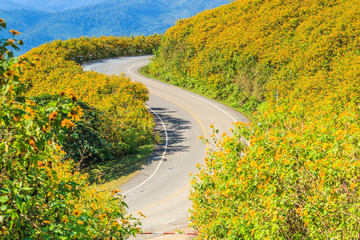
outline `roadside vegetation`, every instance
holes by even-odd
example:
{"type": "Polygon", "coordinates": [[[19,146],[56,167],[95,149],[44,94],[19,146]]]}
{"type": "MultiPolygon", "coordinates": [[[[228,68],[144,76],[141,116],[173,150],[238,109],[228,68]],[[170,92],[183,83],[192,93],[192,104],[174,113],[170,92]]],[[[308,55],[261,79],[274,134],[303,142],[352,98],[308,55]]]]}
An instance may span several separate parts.
{"type": "Polygon", "coordinates": [[[160,47],[148,69],[149,73],[177,85],[190,88],[226,102],[231,106],[246,112],[253,112],[256,119],[252,125],[237,123],[232,136],[214,134],[209,140],[213,145],[200,171],[193,179],[191,198],[194,207],[191,213],[191,225],[200,231],[200,238],[207,239],[356,239],[360,237],[360,205],[359,201],[360,141],[360,54],[359,49],[360,37],[360,6],[357,1],[323,0],[310,1],[296,0],[238,0],[219,8],[203,12],[192,18],[181,20],[166,32],[160,47]],[[244,144],[244,139],[249,140],[249,145],[244,144]]]}
{"type": "Polygon", "coordinates": [[[82,120],[75,124],[73,128],[68,132],[69,138],[64,141],[63,147],[69,157],[82,166],[87,166],[92,163],[113,159],[117,159],[122,156],[136,152],[140,146],[154,143],[153,129],[154,125],[153,119],[144,104],[148,99],[148,91],[142,83],[134,83],[128,78],[124,76],[109,76],[93,72],[84,72],[78,62],[82,61],[122,56],[139,55],[141,49],[144,54],[150,54],[160,41],[161,36],[155,35],[150,37],[118,38],[109,37],[72,39],[65,41],[56,41],[33,49],[23,56],[33,62],[34,66],[24,66],[20,81],[31,85],[26,94],[41,105],[45,105],[60,94],[64,94],[77,99],[80,109],[72,112],[73,118],[80,114],[82,115],[82,120]]]}
{"type": "MultiPolygon", "coordinates": [[[[103,239],[107,238],[124,239],[139,232],[141,223],[136,219],[126,214],[126,204],[116,189],[110,192],[104,187],[89,187],[90,180],[88,174],[83,173],[83,168],[109,161],[121,161],[123,155],[129,155],[126,161],[117,165],[119,172],[123,171],[130,162],[135,162],[130,158],[141,148],[139,158],[146,157],[150,154],[155,138],[153,134],[154,123],[144,104],[148,97],[148,90],[141,84],[132,82],[124,76],[107,76],[93,72],[83,72],[81,67],[72,58],[90,57],[90,50],[94,59],[117,56],[138,54],[140,50],[149,55],[158,44],[159,36],[109,39],[103,38],[92,39],[82,38],[63,42],[58,41],[41,46],[18,58],[14,58],[13,51],[23,44],[21,40],[16,40],[20,33],[11,29],[12,38],[0,40],[0,84],[1,88],[0,119],[0,239],[86,239],[103,239]]],[[[7,22],[0,18],[0,30],[4,31],[7,22]]]]}
{"type": "Polygon", "coordinates": [[[104,190],[110,192],[114,190],[118,190],[124,184],[138,173],[143,166],[147,164],[150,157],[154,149],[154,144],[150,144],[139,147],[136,153],[129,154],[118,159],[114,159],[95,163],[90,165],[83,170],[88,173],[91,186],[96,188],[100,186],[104,190]]]}

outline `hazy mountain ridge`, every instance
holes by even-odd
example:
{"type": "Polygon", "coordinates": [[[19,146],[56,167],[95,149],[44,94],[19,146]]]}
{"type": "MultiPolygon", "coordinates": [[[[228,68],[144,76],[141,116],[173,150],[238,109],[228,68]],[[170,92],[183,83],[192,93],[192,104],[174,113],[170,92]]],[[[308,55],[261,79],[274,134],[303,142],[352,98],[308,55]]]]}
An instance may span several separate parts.
{"type": "Polygon", "coordinates": [[[22,9],[12,10],[0,10],[0,16],[7,21],[9,29],[16,29],[22,32],[21,38],[26,43],[22,49],[22,53],[27,51],[34,47],[49,41],[60,39],[64,40],[70,38],[85,36],[95,36],[110,35],[119,36],[142,35],[148,35],[165,32],[165,30],[175,23],[177,19],[190,17],[204,10],[229,3],[229,0],[215,0],[211,2],[201,2],[193,0],[176,1],[136,0],[130,2],[125,0],[108,0],[100,4],[62,11],[54,12],[48,12],[22,9]]]}
{"type": "Polygon", "coordinates": [[[3,2],[0,7],[2,9],[6,9],[10,10],[19,9],[36,10],[41,11],[60,11],[69,9],[78,8],[90,5],[98,4],[98,3],[106,1],[107,0],[75,0],[77,1],[69,0],[54,0],[50,1],[46,0],[2,0],[3,2]]]}

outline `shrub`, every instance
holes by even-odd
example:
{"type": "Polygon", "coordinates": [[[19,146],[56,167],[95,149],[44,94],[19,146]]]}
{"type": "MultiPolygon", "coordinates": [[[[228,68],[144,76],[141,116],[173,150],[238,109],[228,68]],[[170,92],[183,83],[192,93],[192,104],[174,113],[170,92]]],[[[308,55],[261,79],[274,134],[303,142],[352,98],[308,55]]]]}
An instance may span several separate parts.
{"type": "Polygon", "coordinates": [[[74,56],[78,61],[81,54],[84,61],[92,54],[93,59],[131,54],[138,54],[141,49],[144,54],[150,53],[159,40],[159,35],[148,37],[120,38],[111,37],[70,39],[66,41],[56,41],[43,45],[28,52],[24,56],[35,63],[34,67],[24,66],[24,73],[21,77],[21,81],[30,85],[27,96],[40,99],[47,95],[57,95],[61,93],[78,100],[83,107],[85,116],[83,121],[76,123],[72,136],[71,140],[65,142],[64,147],[68,155],[76,161],[84,160],[83,164],[89,164],[95,161],[117,158],[122,155],[136,152],[140,146],[154,142],[153,131],[154,123],[151,115],[143,103],[148,100],[148,91],[142,83],[134,83],[128,78],[124,76],[108,76],[94,72],[83,72],[82,67],[70,59],[74,56]]]}
{"type": "MultiPolygon", "coordinates": [[[[60,150],[60,144],[67,138],[66,133],[82,115],[78,114],[76,118],[72,119],[74,109],[81,110],[74,98],[62,96],[53,99],[42,106],[37,104],[26,96],[27,86],[20,81],[21,71],[20,66],[26,65],[31,69],[30,63],[24,59],[19,60],[13,57],[12,52],[8,51],[8,47],[17,48],[15,40],[11,39],[6,41],[0,40],[0,84],[1,88],[0,125],[0,157],[0,238],[5,239],[45,239],[49,238],[62,239],[71,239],[110,238],[123,239],[138,232],[138,220],[125,215],[126,205],[123,201],[121,195],[117,195],[115,190],[111,195],[106,192],[88,189],[87,176],[76,171],[71,160],[67,160],[63,158],[64,153],[60,150]]],[[[6,28],[5,21],[0,18],[0,28],[6,28]]],[[[19,33],[12,30],[13,36],[19,33]]]]}
{"type": "MultiPolygon", "coordinates": [[[[194,18],[180,23],[167,34],[183,42],[182,38],[194,40],[196,35],[207,43],[196,45],[200,57],[221,46],[216,56],[228,56],[227,60],[243,63],[229,53],[236,51],[252,66],[254,60],[248,56],[256,56],[256,67],[250,68],[254,75],[247,73],[248,78],[260,80],[255,74],[258,68],[272,69],[263,73],[273,77],[267,82],[264,96],[266,100],[255,115],[259,124],[248,126],[237,123],[231,137],[225,136],[214,139],[215,143],[199,173],[193,180],[191,198],[194,203],[192,214],[193,226],[199,229],[203,238],[230,239],[359,239],[359,167],[360,93],[359,14],[359,5],[354,1],[236,1],[222,8],[204,13],[194,18]],[[225,24],[208,29],[221,28],[227,34],[196,31],[202,24],[192,24],[200,19],[210,19],[201,23],[207,26],[216,21],[225,24]],[[191,23],[191,35],[181,35],[191,23]],[[242,143],[244,138],[250,141],[249,147],[242,143]]],[[[227,73],[228,68],[224,68],[220,73],[227,73]]],[[[211,67],[218,63],[209,62],[211,67]]]]}

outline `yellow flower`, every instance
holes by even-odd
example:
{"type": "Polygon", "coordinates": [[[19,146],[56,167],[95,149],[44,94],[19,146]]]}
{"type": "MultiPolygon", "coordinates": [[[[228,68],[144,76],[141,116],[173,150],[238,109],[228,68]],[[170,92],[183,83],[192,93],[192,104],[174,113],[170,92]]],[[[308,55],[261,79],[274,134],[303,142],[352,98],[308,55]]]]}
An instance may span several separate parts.
{"type": "Polygon", "coordinates": [[[79,220],[78,219],[78,224],[81,225],[83,225],[83,221],[79,220]]]}
{"type": "Polygon", "coordinates": [[[118,189],[116,190],[114,190],[111,192],[112,196],[113,196],[122,190],[118,189]]]}
{"type": "Polygon", "coordinates": [[[35,152],[36,151],[39,149],[36,147],[36,145],[35,141],[33,137],[31,137],[31,139],[29,141],[29,146],[30,144],[33,148],[35,152]]]}
{"type": "Polygon", "coordinates": [[[138,214],[145,218],[147,217],[144,215],[142,215],[144,214],[139,211],[138,214]]]}
{"type": "Polygon", "coordinates": [[[72,101],[75,102],[77,101],[77,99],[74,93],[70,93],[72,101]]]}
{"type": "Polygon", "coordinates": [[[68,119],[64,119],[61,124],[62,127],[72,128],[76,126],[75,125],[72,121],[68,119]]]}
{"type": "Polygon", "coordinates": [[[128,222],[126,219],[121,219],[121,222],[124,224],[129,224],[129,220],[128,222]]]}
{"type": "Polygon", "coordinates": [[[49,116],[49,122],[53,121],[52,120],[56,118],[58,113],[56,112],[52,112],[49,116]]]}
{"type": "Polygon", "coordinates": [[[20,116],[16,115],[14,117],[13,115],[13,120],[16,122],[20,120],[22,118],[20,116]]]}
{"type": "Polygon", "coordinates": [[[68,222],[68,220],[66,216],[65,215],[62,219],[62,220],[66,225],[68,222]]]}
{"type": "Polygon", "coordinates": [[[76,209],[73,211],[73,215],[77,217],[79,217],[82,212],[81,210],[77,209],[76,209]]]}
{"type": "Polygon", "coordinates": [[[29,119],[33,117],[35,115],[35,111],[29,107],[27,107],[26,106],[25,111],[30,114],[25,114],[25,119],[29,119]]]}
{"type": "Polygon", "coordinates": [[[14,35],[20,35],[21,33],[15,30],[10,30],[10,34],[11,33],[14,35]]]}
{"type": "Polygon", "coordinates": [[[16,42],[12,39],[8,39],[8,41],[7,42],[12,45],[16,42]]]}
{"type": "Polygon", "coordinates": [[[76,106],[78,107],[73,108],[69,114],[67,115],[73,119],[71,120],[79,121],[82,116],[84,115],[83,110],[80,106],[76,106]]]}
{"type": "MultiPolygon", "coordinates": [[[[37,104],[33,101],[28,99],[26,99],[26,104],[31,106],[35,106],[37,104]]],[[[27,110],[26,109],[26,111],[27,111],[27,110]]]]}

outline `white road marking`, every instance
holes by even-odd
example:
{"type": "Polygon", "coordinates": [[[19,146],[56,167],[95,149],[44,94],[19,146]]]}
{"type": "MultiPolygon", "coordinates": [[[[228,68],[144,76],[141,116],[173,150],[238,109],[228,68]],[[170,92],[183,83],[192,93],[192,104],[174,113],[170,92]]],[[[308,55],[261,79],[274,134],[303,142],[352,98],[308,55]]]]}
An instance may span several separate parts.
{"type": "MultiPolygon", "coordinates": [[[[147,81],[151,81],[151,82],[166,88],[171,89],[178,92],[192,97],[208,104],[219,110],[225,114],[229,117],[235,122],[238,121],[233,117],[229,114],[229,113],[217,106],[199,97],[193,95],[183,90],[153,81],[152,81],[141,76],[136,73],[133,72],[132,69],[142,65],[144,64],[139,64],[128,68],[128,72],[136,76],[137,77],[147,81]]],[[[164,129],[165,133],[166,140],[165,147],[162,157],[157,167],[151,175],[144,181],[133,188],[121,194],[125,195],[134,190],[145,184],[147,182],[155,175],[163,161],[165,157],[167,151],[168,143],[168,135],[166,127],[160,116],[154,111],[149,107],[148,107],[151,112],[153,112],[160,121],[164,129]]],[[[115,60],[113,60],[109,62],[113,62],[115,60]]],[[[109,67],[109,65],[105,67],[105,68],[109,67]]],[[[91,70],[91,67],[87,68],[91,70]]]]}
{"type": "Polygon", "coordinates": [[[165,132],[165,148],[161,159],[157,167],[153,173],[144,181],[138,185],[122,194],[125,195],[141,186],[147,182],[155,175],[163,161],[167,151],[168,143],[168,135],[166,127],[163,121],[159,115],[153,110],[149,107],[148,107],[150,111],[156,115],[156,116],[160,121],[162,125],[165,132]]]}
{"type": "MultiPolygon", "coordinates": [[[[238,121],[233,117],[229,114],[229,113],[217,106],[203,99],[188,93],[189,92],[181,91],[181,90],[174,87],[168,86],[167,85],[152,81],[152,82],[156,84],[173,90],[181,93],[187,95],[204,102],[210,105],[219,110],[228,116],[235,122],[238,121]]],[[[141,78],[147,81],[151,81],[152,80],[150,80],[138,75],[138,74],[131,71],[131,69],[140,66],[144,64],[139,64],[128,68],[128,72],[132,73],[133,74],[139,78],[141,78]]]]}
{"type": "MultiPolygon", "coordinates": [[[[160,121],[162,125],[165,132],[165,148],[163,154],[159,163],[157,167],[151,175],[146,180],[129,190],[121,194],[125,195],[134,190],[138,188],[147,182],[155,175],[163,161],[165,157],[167,151],[168,145],[168,135],[166,127],[163,121],[159,115],[153,110],[149,107],[147,105],[147,107],[152,113],[156,115],[156,116],[160,121]]],[[[87,71],[91,70],[91,66],[86,66],[84,70],[87,71]]],[[[110,65],[107,65],[104,69],[105,72],[106,70],[110,65]]],[[[109,61],[112,62],[114,61],[109,61]]]]}

